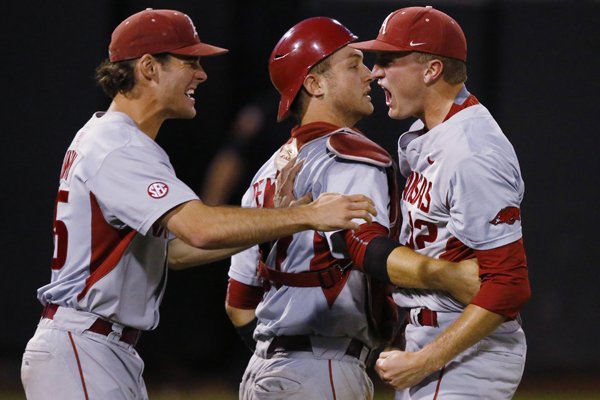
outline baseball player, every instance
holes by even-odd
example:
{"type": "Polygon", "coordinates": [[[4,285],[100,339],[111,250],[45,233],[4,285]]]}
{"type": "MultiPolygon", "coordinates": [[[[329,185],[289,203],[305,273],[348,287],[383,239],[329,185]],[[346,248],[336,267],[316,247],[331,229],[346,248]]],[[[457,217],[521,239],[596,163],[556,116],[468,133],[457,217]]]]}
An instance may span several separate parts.
{"type": "Polygon", "coordinates": [[[107,112],[96,113],[75,136],[64,157],[54,215],[55,251],[51,266],[51,282],[38,290],[38,298],[45,307],[37,331],[28,344],[23,357],[21,375],[27,399],[147,399],[142,373],[144,364],[134,348],[142,330],[153,330],[159,322],[158,308],[163,296],[167,277],[167,249],[172,266],[183,267],[223,257],[236,249],[217,250],[229,247],[244,246],[307,229],[357,228],[356,217],[371,220],[368,212],[375,212],[368,198],[362,195],[350,196],[328,195],[305,207],[286,210],[245,210],[237,208],[214,208],[205,206],[187,186],[177,178],[166,154],[154,140],[162,123],[169,118],[194,118],[194,91],[207,77],[200,63],[200,57],[222,54],[228,50],[201,42],[190,18],[179,11],[147,9],[126,19],[113,31],[108,58],[97,70],[97,81],[113,100],[107,112]]]}
{"type": "Polygon", "coordinates": [[[520,324],[519,311],[530,296],[527,265],[522,236],[520,208],[524,187],[515,151],[489,112],[466,88],[466,39],[458,23],[446,14],[427,6],[403,8],[391,13],[384,21],[375,40],[351,44],[353,48],[377,52],[373,75],[385,93],[390,118],[419,118],[400,138],[398,147],[400,168],[407,180],[401,200],[403,218],[400,241],[422,254],[449,260],[459,260],[475,256],[479,261],[481,289],[466,308],[443,292],[399,288],[394,296],[399,305],[410,310],[410,322],[406,329],[406,351],[389,351],[381,354],[376,367],[382,379],[398,389],[396,399],[507,399],[513,396],[522,376],[526,352],[525,336],[520,324]]]}
{"type": "MultiPolygon", "coordinates": [[[[371,114],[373,109],[369,94],[372,78],[369,69],[363,63],[362,52],[347,46],[357,38],[337,21],[322,16],[304,20],[290,29],[275,46],[269,61],[270,76],[281,96],[278,119],[294,116],[300,124],[292,130],[290,140],[267,161],[257,173],[243,199],[245,207],[273,207],[278,175],[294,159],[301,159],[294,183],[296,197],[309,193],[316,196],[325,191],[334,191],[347,194],[364,193],[373,199],[378,213],[371,224],[362,224],[359,229],[333,232],[307,231],[278,240],[269,252],[266,245],[252,247],[232,258],[226,308],[233,323],[250,347],[256,347],[240,384],[240,399],[286,398],[291,399],[370,399],[373,395],[373,385],[365,371],[365,362],[371,350],[386,340],[386,324],[392,324],[394,307],[385,309],[385,292],[376,290],[377,283],[369,280],[360,270],[372,270],[371,259],[386,263],[388,240],[381,247],[377,239],[394,235],[398,218],[396,178],[389,154],[352,127],[362,118],[371,114]]],[[[428,267],[441,273],[457,274],[462,269],[453,264],[424,257],[392,240],[393,250],[407,257],[396,257],[391,268],[418,287],[436,287],[435,274],[427,274],[428,267]]],[[[455,287],[469,286],[457,278],[455,287]]],[[[477,276],[473,274],[478,289],[477,276]]]]}

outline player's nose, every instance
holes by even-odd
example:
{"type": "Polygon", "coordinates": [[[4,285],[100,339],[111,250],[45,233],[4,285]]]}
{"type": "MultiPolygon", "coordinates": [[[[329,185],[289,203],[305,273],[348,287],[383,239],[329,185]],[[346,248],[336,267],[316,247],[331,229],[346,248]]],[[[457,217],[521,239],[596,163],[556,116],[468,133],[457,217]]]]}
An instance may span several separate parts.
{"type": "Polygon", "coordinates": [[[377,64],[375,64],[371,72],[372,79],[374,80],[383,78],[385,75],[384,69],[380,66],[377,64]]]}
{"type": "Polygon", "coordinates": [[[208,76],[204,69],[203,70],[202,66],[198,65],[194,70],[194,78],[200,82],[201,83],[207,80],[208,78],[208,76]]]}
{"type": "Polygon", "coordinates": [[[363,64],[362,66],[363,74],[364,79],[370,83],[371,82],[375,79],[374,78],[372,74],[372,72],[367,66],[363,64]]]}

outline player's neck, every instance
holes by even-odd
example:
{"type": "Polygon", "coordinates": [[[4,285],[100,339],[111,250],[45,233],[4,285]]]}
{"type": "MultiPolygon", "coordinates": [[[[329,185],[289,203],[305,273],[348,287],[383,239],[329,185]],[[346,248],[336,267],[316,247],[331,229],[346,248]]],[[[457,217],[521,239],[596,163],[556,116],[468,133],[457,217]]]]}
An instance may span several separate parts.
{"type": "Polygon", "coordinates": [[[155,140],[159,130],[164,120],[155,113],[151,111],[151,105],[145,103],[139,99],[132,99],[122,95],[121,93],[116,95],[107,112],[121,112],[127,114],[136,124],[141,131],[152,139],[155,140]]]}
{"type": "Polygon", "coordinates": [[[358,122],[358,118],[347,115],[343,115],[340,113],[325,107],[311,107],[309,106],[300,121],[300,125],[304,125],[315,122],[325,122],[340,127],[353,127],[358,122]]]}
{"type": "Polygon", "coordinates": [[[440,83],[431,87],[424,99],[423,115],[420,117],[429,131],[444,121],[454,102],[456,97],[462,88],[462,84],[456,85],[450,85],[443,82],[437,82],[440,83]]]}

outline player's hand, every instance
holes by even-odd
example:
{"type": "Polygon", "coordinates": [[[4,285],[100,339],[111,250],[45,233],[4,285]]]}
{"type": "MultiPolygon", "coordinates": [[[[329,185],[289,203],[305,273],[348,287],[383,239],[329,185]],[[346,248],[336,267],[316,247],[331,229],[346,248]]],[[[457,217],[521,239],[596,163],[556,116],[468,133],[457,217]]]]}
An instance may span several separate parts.
{"type": "Polygon", "coordinates": [[[323,193],[313,202],[308,205],[311,209],[311,220],[310,224],[313,230],[326,231],[330,231],[340,229],[358,229],[360,224],[351,220],[355,219],[362,219],[368,223],[372,223],[372,217],[377,215],[373,202],[369,197],[359,194],[347,195],[343,195],[335,193],[323,193]]]}
{"type": "Polygon", "coordinates": [[[447,270],[448,276],[446,280],[447,290],[453,297],[465,305],[470,303],[473,298],[478,292],[480,288],[479,267],[476,259],[469,259],[460,262],[447,270]]]}
{"type": "Polygon", "coordinates": [[[277,177],[275,185],[275,191],[273,199],[275,208],[281,208],[308,204],[312,199],[312,195],[309,193],[296,201],[296,199],[293,192],[295,180],[298,173],[304,164],[304,159],[298,162],[295,156],[281,170],[277,177]]]}
{"type": "Polygon", "coordinates": [[[422,352],[407,352],[396,350],[392,351],[386,351],[381,353],[375,365],[375,369],[383,381],[397,390],[413,386],[420,382],[434,371],[433,367],[424,356],[422,352]]]}

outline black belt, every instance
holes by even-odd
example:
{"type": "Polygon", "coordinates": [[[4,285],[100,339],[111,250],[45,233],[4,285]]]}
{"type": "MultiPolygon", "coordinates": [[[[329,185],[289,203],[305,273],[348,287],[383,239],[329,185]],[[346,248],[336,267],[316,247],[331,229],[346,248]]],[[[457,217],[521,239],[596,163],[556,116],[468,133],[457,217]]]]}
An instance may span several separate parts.
{"type": "MultiPolygon", "coordinates": [[[[293,336],[278,336],[274,337],[267,351],[268,354],[283,352],[312,352],[312,346],[309,335],[295,335],[293,336]]],[[[364,349],[366,346],[360,341],[358,339],[352,338],[344,354],[360,359],[364,349]]]]}
{"type": "MultiPolygon", "coordinates": [[[[107,336],[113,332],[112,323],[103,319],[97,318],[95,322],[86,330],[106,336],[107,336]]],[[[125,327],[122,332],[119,340],[130,345],[135,345],[141,334],[141,331],[135,328],[125,327]]],[[[42,314],[42,318],[53,319],[59,306],[54,304],[47,304],[44,308],[42,314]]]]}

